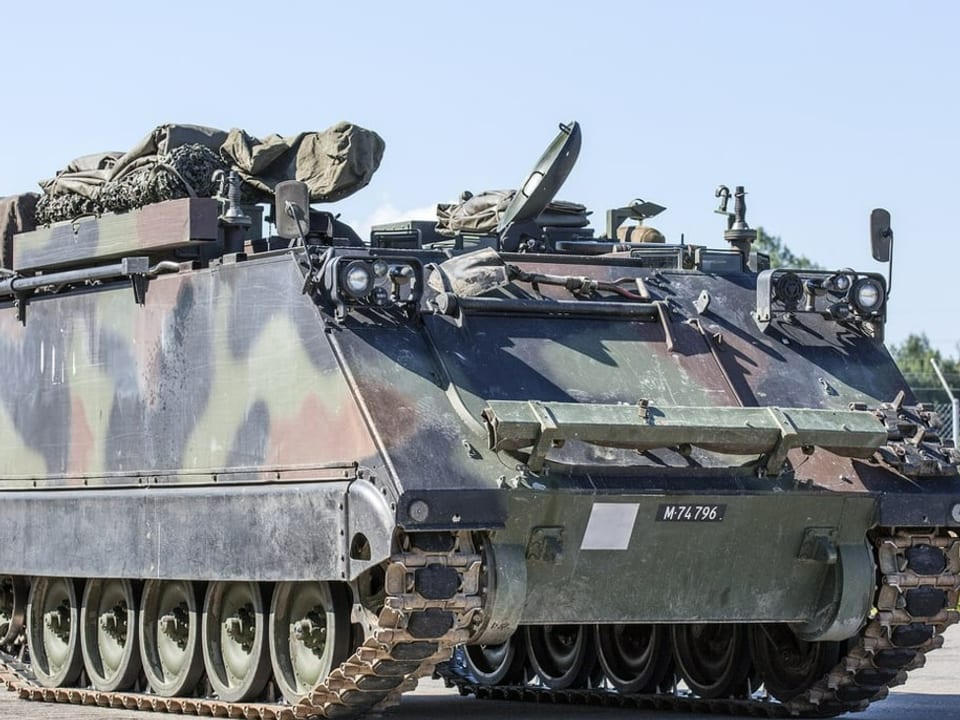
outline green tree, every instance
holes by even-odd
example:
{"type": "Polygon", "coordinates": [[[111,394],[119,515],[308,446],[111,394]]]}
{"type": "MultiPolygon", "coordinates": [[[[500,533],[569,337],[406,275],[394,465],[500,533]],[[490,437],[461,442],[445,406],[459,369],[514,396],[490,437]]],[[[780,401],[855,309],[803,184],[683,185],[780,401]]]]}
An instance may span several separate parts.
{"type": "Polygon", "coordinates": [[[942,402],[946,400],[941,384],[931,364],[931,358],[936,361],[955,395],[960,395],[960,360],[950,357],[944,357],[939,351],[932,347],[926,334],[910,334],[902,343],[890,346],[890,352],[907,381],[914,390],[921,401],[942,402]]]}
{"type": "Polygon", "coordinates": [[[778,236],[768,234],[762,227],[757,227],[757,239],[753,247],[759,252],[766,253],[770,258],[771,268],[784,267],[796,269],[822,269],[822,267],[806,257],[795,255],[778,236]]]}

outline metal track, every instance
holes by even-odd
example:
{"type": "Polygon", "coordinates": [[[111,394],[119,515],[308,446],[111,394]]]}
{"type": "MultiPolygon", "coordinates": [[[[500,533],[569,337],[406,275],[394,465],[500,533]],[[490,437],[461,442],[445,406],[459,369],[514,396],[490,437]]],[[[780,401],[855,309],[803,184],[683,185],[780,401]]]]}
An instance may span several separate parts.
{"type": "Polygon", "coordinates": [[[415,688],[418,678],[432,672],[436,664],[449,658],[455,646],[467,641],[481,616],[480,556],[471,552],[451,551],[425,551],[414,548],[392,557],[386,569],[386,598],[370,637],[339,667],[294,706],[254,702],[230,703],[211,698],[166,698],[149,694],[126,692],[110,692],[73,688],[45,688],[36,683],[28,667],[7,655],[0,657],[0,681],[23,699],[118,708],[258,720],[303,720],[311,718],[352,718],[398,703],[401,693],[415,688]],[[454,568],[460,583],[455,595],[446,599],[427,599],[417,592],[416,574],[418,569],[439,567],[454,568]]]}
{"type": "Polygon", "coordinates": [[[769,698],[733,699],[705,699],[679,693],[645,694],[624,694],[604,688],[553,690],[537,685],[512,685],[494,686],[478,684],[456,659],[439,667],[437,672],[449,686],[456,686],[462,694],[473,694],[479,698],[726,714],[773,718],[796,717],[828,717],[865,709],[869,703],[885,698],[890,688],[905,682],[908,671],[923,666],[926,653],[942,646],[944,629],[960,619],[957,608],[960,592],[960,541],[953,535],[900,532],[881,535],[874,542],[879,581],[872,612],[840,663],[803,693],[785,704],[769,698]]]}

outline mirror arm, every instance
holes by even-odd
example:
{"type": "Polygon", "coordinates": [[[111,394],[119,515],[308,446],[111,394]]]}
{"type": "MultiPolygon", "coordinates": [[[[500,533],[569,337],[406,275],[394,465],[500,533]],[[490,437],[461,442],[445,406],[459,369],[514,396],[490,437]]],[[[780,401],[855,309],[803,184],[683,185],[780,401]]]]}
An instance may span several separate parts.
{"type": "Polygon", "coordinates": [[[893,256],[893,234],[891,230],[890,235],[890,249],[888,262],[887,295],[887,300],[891,296],[892,290],[892,278],[893,256]]]}
{"type": "Polygon", "coordinates": [[[887,285],[887,297],[892,291],[893,244],[894,236],[891,224],[890,213],[884,208],[875,208],[870,214],[870,231],[871,249],[873,257],[876,261],[884,261],[888,262],[887,285]]]}
{"type": "Polygon", "coordinates": [[[303,229],[304,215],[304,211],[297,203],[287,200],[284,207],[285,214],[296,222],[299,239],[302,246],[306,248],[306,241],[303,229]]]}

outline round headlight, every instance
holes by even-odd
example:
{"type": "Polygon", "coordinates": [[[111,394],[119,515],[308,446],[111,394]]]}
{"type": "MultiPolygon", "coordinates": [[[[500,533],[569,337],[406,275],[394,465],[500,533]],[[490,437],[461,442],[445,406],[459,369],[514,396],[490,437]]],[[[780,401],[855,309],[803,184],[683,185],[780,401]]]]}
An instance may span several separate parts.
{"type": "Polygon", "coordinates": [[[342,280],[343,288],[347,294],[354,298],[362,298],[367,296],[372,289],[374,280],[372,271],[366,262],[358,261],[352,261],[345,269],[342,276],[342,280]]]}
{"type": "Polygon", "coordinates": [[[870,314],[878,312],[884,301],[884,291],[880,282],[873,278],[862,278],[853,285],[851,294],[853,303],[857,310],[864,314],[870,314]]]}
{"type": "Polygon", "coordinates": [[[848,274],[842,273],[837,273],[828,277],[824,282],[824,287],[830,292],[841,295],[845,295],[849,291],[852,284],[852,279],[848,274]]]}
{"type": "Polygon", "coordinates": [[[386,276],[389,271],[389,266],[385,261],[381,259],[376,259],[373,264],[373,273],[376,278],[382,278],[386,276]]]}

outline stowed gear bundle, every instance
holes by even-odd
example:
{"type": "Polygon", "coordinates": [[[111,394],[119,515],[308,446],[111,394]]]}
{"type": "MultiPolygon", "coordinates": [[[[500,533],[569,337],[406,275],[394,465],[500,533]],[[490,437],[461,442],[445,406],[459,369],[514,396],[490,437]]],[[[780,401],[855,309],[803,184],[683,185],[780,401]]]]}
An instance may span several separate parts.
{"type": "Polygon", "coordinates": [[[306,132],[288,137],[272,135],[262,140],[236,128],[228,132],[206,127],[170,124],[159,126],[128,152],[106,152],[77,158],[51,179],[39,182],[44,192],[37,202],[36,221],[40,225],[74,219],[83,215],[126,211],[159,201],[188,197],[210,197],[218,190],[212,180],[215,170],[235,169],[244,180],[244,193],[250,201],[268,199],[277,182],[296,178],[308,184],[311,202],[339,200],[366,186],[379,166],[385,143],[376,133],[342,121],[323,132],[306,132]]]}
{"type": "Polygon", "coordinates": [[[38,224],[48,224],[85,215],[107,212],[122,212],[156,202],[186,197],[210,197],[217,191],[212,179],[215,170],[224,170],[228,167],[213,150],[199,143],[179,145],[166,153],[148,156],[148,161],[131,168],[99,184],[88,182],[99,175],[114,174],[114,166],[109,153],[103,156],[104,169],[80,171],[84,175],[77,186],[61,182],[61,176],[41,184],[46,192],[37,202],[36,218],[38,224]]]}
{"type": "MultiPolygon", "coordinates": [[[[452,237],[458,233],[495,234],[504,215],[514,198],[517,190],[509,190],[493,190],[474,194],[469,191],[462,191],[457,203],[438,203],[437,208],[437,232],[442,235],[452,237]]],[[[560,226],[574,228],[583,228],[589,224],[589,213],[583,204],[554,200],[547,204],[543,212],[538,216],[537,221],[542,225],[560,226]]]]}

